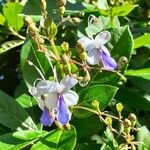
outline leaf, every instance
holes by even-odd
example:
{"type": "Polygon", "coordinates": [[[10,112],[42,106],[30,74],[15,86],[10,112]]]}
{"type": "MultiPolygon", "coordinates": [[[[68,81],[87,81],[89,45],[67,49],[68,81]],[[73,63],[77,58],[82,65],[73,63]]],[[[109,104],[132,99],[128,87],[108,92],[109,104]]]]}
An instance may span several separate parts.
{"type": "Polygon", "coordinates": [[[12,98],[1,91],[0,92],[0,123],[1,123],[6,126],[12,129],[18,129],[16,128],[27,129],[36,129],[36,126],[31,118],[23,108],[12,98]]]}
{"type": "MultiPolygon", "coordinates": [[[[80,98],[78,102],[78,106],[81,106],[88,107],[92,108],[92,104],[91,106],[93,100],[97,100],[99,102],[100,108],[100,109],[104,109],[112,99],[117,91],[118,88],[116,87],[111,86],[107,85],[102,85],[103,84],[99,85],[94,85],[86,88],[80,91],[78,94],[80,98]]],[[[83,112],[82,110],[76,110],[75,112],[75,116],[80,117],[82,118],[87,117],[92,114],[86,111],[83,112]]]]}
{"type": "MultiPolygon", "coordinates": [[[[130,60],[130,58],[132,54],[133,50],[134,43],[132,35],[128,26],[124,27],[126,28],[123,28],[122,34],[120,35],[119,40],[117,35],[117,37],[116,37],[118,40],[117,41],[114,46],[114,44],[113,43],[114,48],[113,46],[112,54],[116,60],[119,60],[120,57],[125,56],[128,60],[129,62],[130,60]]],[[[114,39],[113,39],[114,41],[116,40],[114,39]]],[[[112,38],[114,38],[113,36],[112,38]]]]}
{"type": "Polygon", "coordinates": [[[144,35],[139,37],[135,39],[134,40],[134,49],[136,49],[140,47],[145,46],[149,44],[150,44],[150,34],[146,34],[144,35]]]}
{"type": "Polygon", "coordinates": [[[24,94],[23,94],[15,100],[18,102],[24,109],[25,107],[25,109],[37,125],[38,122],[39,124],[41,112],[38,106],[37,107],[37,102],[34,98],[29,96],[30,95],[24,94]]]}
{"type": "Polygon", "coordinates": [[[71,125],[71,129],[56,130],[52,131],[44,137],[40,139],[37,143],[32,146],[31,150],[39,150],[43,149],[56,150],[64,150],[68,149],[69,150],[73,150],[75,146],[76,140],[76,132],[74,127],[72,126],[71,125]]]}
{"type": "Polygon", "coordinates": [[[6,20],[4,16],[0,13],[0,25],[4,25],[5,21],[6,20]]]}
{"type": "Polygon", "coordinates": [[[85,142],[87,141],[85,140],[91,139],[91,136],[95,135],[93,134],[97,134],[102,130],[103,132],[104,128],[104,125],[96,115],[92,115],[94,116],[87,117],[82,119],[80,119],[76,117],[74,117],[71,121],[71,122],[75,127],[77,131],[77,137],[78,141],[82,141],[81,140],[85,142]]]}
{"type": "Polygon", "coordinates": [[[38,72],[35,68],[34,66],[30,66],[27,62],[27,60],[31,61],[33,63],[40,69],[42,74],[48,79],[50,76],[51,70],[50,72],[51,68],[50,65],[44,54],[44,53],[37,51],[38,49],[36,43],[34,43],[34,41],[28,37],[23,46],[21,52],[21,67],[24,79],[28,87],[29,86],[33,86],[34,81],[38,78],[42,78],[41,77],[38,72]]]}
{"type": "Polygon", "coordinates": [[[150,110],[150,98],[146,98],[146,97],[143,92],[137,91],[132,90],[128,88],[120,88],[117,93],[115,97],[117,100],[118,101],[122,102],[126,107],[127,108],[133,109],[144,110],[150,110]]]}
{"type": "Polygon", "coordinates": [[[137,136],[138,141],[143,143],[144,144],[139,144],[138,146],[138,150],[149,150],[150,148],[150,133],[147,127],[146,126],[142,126],[139,130],[137,136]]]}
{"type": "Polygon", "coordinates": [[[128,3],[124,3],[123,5],[119,6],[115,6],[110,9],[111,15],[112,16],[125,16],[129,14],[134,8],[138,6],[139,5],[132,5],[128,3]]]}
{"type": "Polygon", "coordinates": [[[0,149],[3,150],[13,149],[14,150],[22,149],[22,148],[30,146],[33,142],[33,141],[37,140],[41,137],[45,135],[48,132],[44,131],[38,130],[33,131],[35,130],[27,130],[23,131],[20,131],[12,133],[5,134],[0,136],[0,149]]]}
{"type": "Polygon", "coordinates": [[[0,54],[8,51],[23,44],[25,42],[22,40],[13,40],[11,41],[7,41],[3,43],[0,47],[0,54]]]}
{"type": "Polygon", "coordinates": [[[131,70],[127,70],[126,74],[127,76],[131,76],[132,78],[132,76],[135,77],[140,77],[147,80],[150,80],[150,68],[145,68],[143,69],[131,70]]]}
{"type": "Polygon", "coordinates": [[[18,3],[12,2],[8,2],[10,3],[6,3],[3,8],[3,12],[5,16],[8,23],[9,27],[14,27],[12,28],[16,31],[19,31],[22,27],[24,23],[23,22],[23,17],[19,16],[19,15],[22,11],[23,10],[23,6],[18,3]]]}

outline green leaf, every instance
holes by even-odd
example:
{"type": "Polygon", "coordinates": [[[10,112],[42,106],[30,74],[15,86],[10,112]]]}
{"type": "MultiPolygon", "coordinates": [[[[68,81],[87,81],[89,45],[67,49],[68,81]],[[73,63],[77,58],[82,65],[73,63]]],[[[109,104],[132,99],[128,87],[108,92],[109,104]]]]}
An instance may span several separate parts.
{"type": "Polygon", "coordinates": [[[4,16],[0,13],[0,25],[4,25],[4,24],[6,20],[4,16]]]}
{"type": "Polygon", "coordinates": [[[3,8],[3,12],[5,16],[8,23],[9,27],[14,27],[12,28],[16,31],[18,31],[22,28],[23,24],[23,18],[20,16],[19,15],[22,11],[23,10],[23,6],[18,3],[12,2],[8,3],[6,3],[3,8]]]}
{"type": "Polygon", "coordinates": [[[137,136],[138,141],[143,143],[144,144],[139,144],[138,146],[138,150],[149,150],[150,148],[150,133],[147,127],[146,126],[142,126],[139,130],[137,136]]]}
{"type": "Polygon", "coordinates": [[[115,97],[118,101],[122,102],[125,107],[131,109],[131,110],[135,109],[142,110],[150,110],[150,98],[148,98],[143,94],[145,93],[135,90],[134,90],[127,88],[120,88],[117,93],[115,97]]]}
{"type": "Polygon", "coordinates": [[[43,52],[39,52],[36,44],[32,39],[28,38],[25,42],[25,43],[22,48],[21,53],[21,67],[23,75],[25,81],[28,86],[33,86],[34,81],[38,78],[42,78],[41,77],[37,71],[34,66],[30,66],[27,62],[27,60],[31,61],[33,63],[40,69],[42,74],[48,79],[50,76],[51,71],[50,73],[51,68],[49,63],[43,52]]]}
{"type": "Polygon", "coordinates": [[[44,137],[40,139],[37,143],[32,146],[31,150],[39,150],[43,149],[47,150],[45,149],[52,150],[73,150],[75,146],[76,140],[76,132],[74,127],[72,126],[71,125],[71,129],[56,130],[52,131],[44,137]]]}
{"type": "MultiPolygon", "coordinates": [[[[80,98],[78,104],[78,106],[82,106],[92,108],[92,104],[91,106],[93,100],[97,100],[99,102],[100,108],[100,109],[104,109],[112,99],[117,91],[118,88],[116,87],[111,86],[107,85],[94,85],[89,87],[88,87],[80,91],[78,94],[80,98]]],[[[87,117],[92,114],[86,111],[77,110],[76,109],[75,114],[77,117],[81,117],[82,118],[87,117]]]]}
{"type": "Polygon", "coordinates": [[[12,129],[18,129],[16,128],[27,129],[36,129],[36,126],[31,118],[23,108],[12,98],[1,91],[0,92],[0,123],[1,123],[6,126],[12,129]]]}
{"type": "Polygon", "coordinates": [[[144,35],[139,37],[135,39],[134,40],[134,49],[136,49],[140,47],[145,46],[149,44],[150,44],[150,34],[146,34],[144,35]]]}
{"type": "Polygon", "coordinates": [[[119,60],[120,57],[125,56],[128,60],[129,62],[132,53],[133,51],[134,42],[133,39],[132,35],[128,26],[124,27],[126,28],[123,28],[122,34],[120,36],[118,40],[118,36],[115,37],[113,36],[112,39],[113,41],[118,41],[115,44],[115,45],[112,43],[114,47],[113,46],[112,54],[116,60],[119,60]],[[113,39],[113,38],[117,38],[115,39],[113,39]]]}
{"type": "Polygon", "coordinates": [[[5,134],[0,136],[0,149],[5,150],[11,149],[12,150],[12,149],[15,150],[22,149],[26,147],[26,148],[32,144],[33,144],[33,141],[35,141],[42,137],[43,136],[48,132],[44,131],[34,130],[36,131],[32,130],[26,130],[24,131],[20,131],[12,133],[5,134]]]}
{"type": "Polygon", "coordinates": [[[22,40],[11,40],[13,41],[8,41],[4,42],[1,46],[0,44],[0,54],[8,51],[19,46],[23,44],[25,42],[22,40]]]}
{"type": "Polygon", "coordinates": [[[94,135],[94,134],[98,134],[102,129],[103,132],[104,128],[104,125],[96,115],[95,115],[81,119],[74,117],[71,121],[71,122],[75,127],[77,131],[77,137],[78,141],[82,140],[86,141],[85,140],[92,138],[90,137],[94,135]]]}
{"type": "Polygon", "coordinates": [[[132,78],[132,76],[135,77],[140,77],[147,80],[150,80],[150,68],[145,68],[143,69],[131,70],[127,70],[126,74],[127,76],[131,76],[132,78]]]}
{"type": "Polygon", "coordinates": [[[132,5],[128,3],[124,3],[123,5],[119,6],[115,6],[110,9],[111,15],[112,16],[125,16],[129,14],[134,8],[138,6],[139,5],[132,5]]]}

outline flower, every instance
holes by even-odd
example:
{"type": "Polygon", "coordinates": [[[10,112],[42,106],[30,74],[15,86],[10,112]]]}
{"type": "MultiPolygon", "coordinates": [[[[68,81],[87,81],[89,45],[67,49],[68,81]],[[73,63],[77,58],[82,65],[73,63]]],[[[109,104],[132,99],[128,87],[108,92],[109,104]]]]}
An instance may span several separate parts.
{"type": "Polygon", "coordinates": [[[87,62],[92,65],[95,65],[100,63],[101,65],[102,63],[103,68],[107,70],[115,70],[117,68],[117,64],[116,62],[111,56],[108,50],[104,45],[105,44],[110,40],[111,36],[110,32],[106,31],[103,31],[96,35],[95,40],[91,35],[90,37],[92,38],[84,37],[79,39],[78,42],[79,43],[84,45],[86,49],[87,53],[87,62]]]}
{"type": "Polygon", "coordinates": [[[42,111],[43,111],[40,119],[42,124],[45,126],[51,126],[54,121],[55,120],[62,124],[63,125],[67,124],[70,120],[71,118],[71,114],[67,106],[76,105],[79,98],[76,92],[70,90],[73,86],[77,84],[78,81],[73,77],[71,77],[68,75],[63,78],[60,83],[58,82],[46,80],[40,80],[36,86],[37,87],[31,87],[30,86],[29,91],[37,100],[38,104],[42,111]]]}

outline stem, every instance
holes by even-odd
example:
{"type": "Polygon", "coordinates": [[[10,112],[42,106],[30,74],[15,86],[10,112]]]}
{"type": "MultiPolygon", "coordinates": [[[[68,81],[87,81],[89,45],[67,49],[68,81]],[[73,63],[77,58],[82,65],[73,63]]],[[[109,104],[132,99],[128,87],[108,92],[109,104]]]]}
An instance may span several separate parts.
{"type": "Polygon", "coordinates": [[[23,40],[25,40],[25,37],[21,35],[17,32],[12,29],[8,29],[12,32],[12,34],[23,40]]]}
{"type": "Polygon", "coordinates": [[[53,51],[56,56],[57,60],[60,61],[61,59],[59,55],[59,53],[56,47],[55,43],[53,39],[50,39],[50,41],[53,51]]]}
{"type": "Polygon", "coordinates": [[[73,106],[73,109],[79,109],[86,110],[97,115],[99,115],[99,112],[96,111],[89,108],[84,107],[80,106],[73,106]]]}

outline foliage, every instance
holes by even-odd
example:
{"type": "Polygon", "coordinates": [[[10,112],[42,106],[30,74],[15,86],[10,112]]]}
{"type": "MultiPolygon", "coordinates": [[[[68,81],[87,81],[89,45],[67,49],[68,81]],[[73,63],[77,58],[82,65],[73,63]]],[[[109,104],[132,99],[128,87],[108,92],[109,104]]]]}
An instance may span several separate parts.
{"type": "Polygon", "coordinates": [[[34,0],[0,0],[0,87],[0,149],[10,150],[28,149],[73,150],[125,150],[129,149],[134,150],[150,150],[150,144],[149,132],[150,124],[149,117],[150,105],[150,64],[149,60],[150,52],[150,29],[149,31],[150,19],[149,15],[150,5],[148,0],[53,0],[42,0],[38,1],[34,0]]]}

